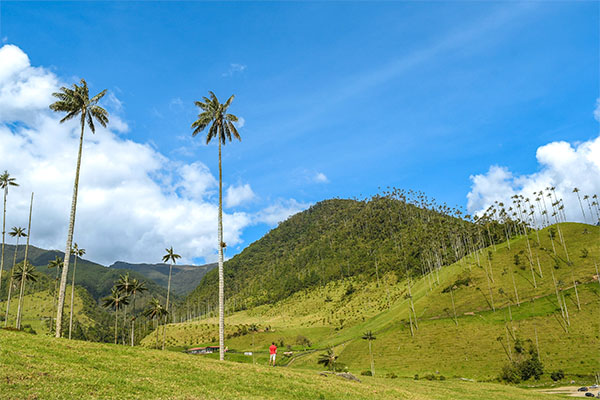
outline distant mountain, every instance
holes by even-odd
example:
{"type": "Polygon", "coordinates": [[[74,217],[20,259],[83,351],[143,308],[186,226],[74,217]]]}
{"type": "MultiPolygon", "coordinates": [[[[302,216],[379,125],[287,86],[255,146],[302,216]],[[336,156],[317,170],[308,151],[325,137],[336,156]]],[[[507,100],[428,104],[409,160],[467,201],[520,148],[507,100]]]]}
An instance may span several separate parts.
{"type": "MultiPolygon", "coordinates": [[[[183,295],[187,294],[196,288],[206,274],[217,266],[217,263],[213,263],[199,266],[189,265],[173,265],[172,273],[171,288],[172,293],[183,295]]],[[[133,264],[121,261],[117,261],[109,267],[112,268],[124,269],[137,272],[161,286],[167,288],[168,282],[169,268],[169,264],[133,264]]]]}
{"type": "MultiPolygon", "coordinates": [[[[76,284],[84,287],[96,301],[108,295],[114,283],[118,280],[120,275],[130,272],[131,277],[147,281],[148,292],[144,293],[140,298],[153,296],[162,299],[166,298],[166,289],[143,274],[130,269],[109,268],[89,260],[78,258],[76,276],[76,284]]],[[[28,258],[29,262],[38,270],[54,280],[57,271],[47,268],[49,262],[57,256],[64,259],[64,252],[56,250],[46,250],[30,245],[29,249],[28,258]]],[[[6,276],[8,269],[12,267],[15,245],[5,245],[5,255],[3,276],[6,276]]],[[[17,256],[17,264],[24,259],[25,245],[19,245],[17,256]]],[[[71,283],[73,260],[72,258],[68,279],[68,283],[71,283]]]]}

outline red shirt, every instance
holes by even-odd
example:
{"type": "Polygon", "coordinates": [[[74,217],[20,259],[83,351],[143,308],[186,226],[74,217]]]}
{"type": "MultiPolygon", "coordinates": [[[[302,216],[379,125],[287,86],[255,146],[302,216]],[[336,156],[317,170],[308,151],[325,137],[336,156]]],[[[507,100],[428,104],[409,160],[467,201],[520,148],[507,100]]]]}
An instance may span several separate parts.
{"type": "Polygon", "coordinates": [[[271,345],[269,348],[270,354],[276,354],[277,348],[275,345],[271,345]]]}

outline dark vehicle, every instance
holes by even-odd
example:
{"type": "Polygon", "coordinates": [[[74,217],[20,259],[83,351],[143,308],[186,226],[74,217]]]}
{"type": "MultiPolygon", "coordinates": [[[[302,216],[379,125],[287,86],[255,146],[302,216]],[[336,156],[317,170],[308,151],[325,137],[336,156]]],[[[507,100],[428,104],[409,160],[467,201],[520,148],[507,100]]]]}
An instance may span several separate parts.
{"type": "Polygon", "coordinates": [[[587,392],[588,390],[588,388],[586,387],[580,387],[578,390],[578,392],[587,392]]]}
{"type": "Polygon", "coordinates": [[[586,394],[585,392],[585,397],[595,397],[593,393],[589,392],[587,392],[586,394]]]}

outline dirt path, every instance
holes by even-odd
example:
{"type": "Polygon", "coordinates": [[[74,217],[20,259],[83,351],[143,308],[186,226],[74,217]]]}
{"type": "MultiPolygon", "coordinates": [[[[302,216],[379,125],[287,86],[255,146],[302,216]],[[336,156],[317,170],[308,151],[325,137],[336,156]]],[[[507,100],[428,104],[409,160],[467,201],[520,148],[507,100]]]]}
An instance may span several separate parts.
{"type": "MultiPolygon", "coordinates": [[[[580,392],[576,391],[582,386],[564,386],[562,387],[542,389],[541,388],[540,392],[550,394],[562,394],[566,395],[570,397],[585,397],[585,392],[580,392]]],[[[600,388],[596,388],[588,390],[596,396],[600,392],[600,388]]]]}

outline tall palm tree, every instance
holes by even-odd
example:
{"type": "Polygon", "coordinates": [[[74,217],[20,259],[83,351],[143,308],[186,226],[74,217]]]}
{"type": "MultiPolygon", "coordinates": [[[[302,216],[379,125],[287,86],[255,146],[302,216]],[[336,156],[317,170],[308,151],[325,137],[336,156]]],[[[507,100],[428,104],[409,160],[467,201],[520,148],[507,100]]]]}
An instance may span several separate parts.
{"type": "MultiPolygon", "coordinates": [[[[13,278],[15,282],[19,282],[23,289],[25,281],[32,282],[37,282],[37,276],[35,268],[29,262],[25,261],[17,266],[13,269],[13,278]]],[[[21,313],[22,309],[19,307],[15,326],[17,329],[21,329],[21,313]]],[[[19,302],[19,306],[21,306],[23,296],[20,294],[19,302]]]]}
{"type": "Polygon", "coordinates": [[[0,189],[3,189],[4,193],[3,202],[4,205],[3,210],[2,233],[2,241],[0,261],[0,290],[2,286],[2,275],[4,264],[5,238],[6,209],[7,198],[9,186],[19,186],[16,182],[15,178],[11,178],[9,173],[5,170],[3,174],[0,175],[0,189]]]}
{"type": "Polygon", "coordinates": [[[219,334],[220,360],[224,360],[224,292],[223,251],[226,245],[223,239],[222,208],[222,172],[221,145],[225,145],[227,141],[232,141],[232,136],[240,141],[242,140],[234,124],[238,121],[238,117],[232,114],[226,113],[234,98],[234,94],[223,104],[220,103],[214,93],[210,90],[208,98],[203,96],[203,101],[196,101],[195,105],[200,108],[201,112],[198,116],[198,119],[190,126],[193,130],[192,136],[195,136],[210,125],[206,138],[207,145],[214,138],[218,140],[219,162],[219,197],[218,220],[218,254],[219,296],[219,334]]]}
{"type": "Polygon", "coordinates": [[[156,320],[156,347],[158,350],[158,342],[159,338],[158,333],[158,321],[169,313],[166,311],[160,303],[158,299],[152,298],[149,303],[148,307],[144,312],[144,316],[152,320],[156,320]]]}
{"type": "Polygon", "coordinates": [[[253,364],[255,364],[255,352],[254,348],[255,338],[255,333],[258,332],[259,329],[257,324],[253,323],[249,326],[248,330],[251,332],[252,332],[252,348],[253,364]]]}
{"type": "Polygon", "coordinates": [[[572,192],[577,194],[575,195],[577,195],[580,206],[582,213],[584,221],[584,223],[587,222],[586,219],[585,213],[583,207],[579,193],[581,191],[576,187],[575,187],[572,192]]]}
{"type": "MultiPolygon", "coordinates": [[[[175,254],[172,247],[169,249],[165,249],[166,253],[162,259],[163,263],[169,263],[170,269],[169,267],[168,289],[167,287],[166,310],[168,313],[169,309],[169,304],[172,269],[173,264],[176,264],[177,259],[181,258],[180,254],[175,254]]],[[[165,347],[166,335],[166,320],[163,329],[163,336],[162,351],[165,347]]]]}
{"type": "Polygon", "coordinates": [[[16,243],[13,262],[11,269],[9,287],[7,302],[7,307],[4,326],[7,326],[9,314],[12,291],[14,279],[14,275],[16,263],[19,240],[22,237],[26,237],[25,229],[21,227],[13,227],[9,235],[16,238],[16,243]]]}
{"type": "MultiPolygon", "coordinates": [[[[108,120],[108,114],[106,110],[96,104],[106,93],[106,89],[91,98],[90,98],[87,84],[85,80],[81,78],[80,85],[73,84],[71,88],[63,87],[57,92],[52,95],[59,100],[49,105],[50,109],[56,112],[65,112],[66,116],[61,119],[61,123],[72,119],[79,116],[80,120],[81,130],[76,168],[70,217],[65,254],[70,254],[72,243],[75,220],[78,188],[84,131],[86,123],[91,131],[95,133],[94,119],[104,127],[106,127],[108,120]]],[[[69,264],[69,257],[65,257],[65,262],[61,277],[55,335],[57,337],[61,337],[63,310],[69,264]]]]}
{"type": "Polygon", "coordinates": [[[56,256],[55,259],[50,261],[47,267],[50,269],[55,268],[56,270],[55,285],[54,289],[53,304],[53,309],[51,317],[51,321],[52,323],[52,318],[56,311],[57,298],[58,294],[58,290],[59,274],[62,269],[64,265],[63,260],[58,256],[56,256]]]}
{"type": "Polygon", "coordinates": [[[374,368],[374,363],[372,351],[372,341],[376,340],[376,338],[370,330],[366,332],[365,332],[362,337],[363,340],[367,340],[369,345],[369,349],[371,365],[371,373],[373,377],[375,375],[374,368]]]}
{"type": "Polygon", "coordinates": [[[86,251],[85,249],[80,249],[76,242],[73,246],[71,254],[75,255],[73,272],[72,277],[72,286],[70,306],[69,330],[69,339],[71,339],[72,333],[73,318],[74,300],[75,277],[77,264],[77,258],[85,255],[86,251]]]}
{"type": "MultiPolygon", "coordinates": [[[[132,280],[128,272],[124,275],[120,275],[119,279],[115,285],[118,290],[122,293],[126,295],[131,295],[132,280]]],[[[127,315],[127,306],[125,306],[124,309],[123,322],[124,320],[124,327],[126,327],[127,321],[126,323],[127,315]]],[[[125,344],[124,334],[123,336],[123,344],[125,344]]]]}
{"type": "MultiPolygon", "coordinates": [[[[18,306],[17,311],[16,328],[19,329],[21,328],[21,321],[23,302],[24,295],[26,282],[28,281],[25,276],[20,282],[20,288],[18,306]]],[[[28,253],[31,234],[31,229],[32,209],[33,205],[34,193],[32,192],[31,196],[29,213],[27,235],[24,259],[23,263],[27,266],[28,260],[28,253]]],[[[24,268],[22,273],[26,275],[29,270],[30,269],[24,268]]]]}
{"type": "Polygon", "coordinates": [[[135,332],[134,330],[136,317],[135,316],[135,301],[137,293],[141,293],[148,290],[146,286],[146,281],[140,281],[133,277],[131,285],[131,289],[130,291],[132,295],[132,311],[131,334],[131,346],[134,346],[134,342],[135,332]]]}
{"type": "Polygon", "coordinates": [[[103,306],[107,308],[114,308],[115,312],[115,332],[114,343],[117,344],[117,338],[118,310],[129,303],[129,296],[126,294],[120,291],[115,287],[113,287],[109,296],[103,299],[103,306]]]}

